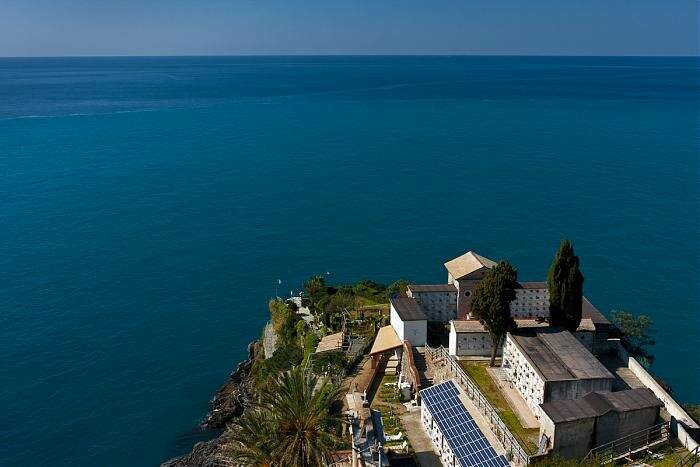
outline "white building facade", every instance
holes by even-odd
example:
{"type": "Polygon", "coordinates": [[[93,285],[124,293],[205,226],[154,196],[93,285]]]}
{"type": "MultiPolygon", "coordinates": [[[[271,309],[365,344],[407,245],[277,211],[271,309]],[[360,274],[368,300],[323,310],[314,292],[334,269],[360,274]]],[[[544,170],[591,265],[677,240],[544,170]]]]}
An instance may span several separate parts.
{"type": "Polygon", "coordinates": [[[510,304],[511,315],[516,319],[521,318],[549,318],[549,292],[546,282],[523,282],[515,289],[516,297],[510,304]]]}
{"type": "Polygon", "coordinates": [[[452,284],[440,284],[438,285],[409,285],[407,289],[407,295],[415,299],[420,305],[425,314],[428,321],[446,323],[456,318],[457,310],[457,288],[452,284]]]}
{"type": "Polygon", "coordinates": [[[503,354],[502,367],[508,379],[523,398],[533,414],[539,418],[540,408],[540,404],[544,403],[545,387],[544,377],[536,370],[534,366],[520,350],[516,345],[510,335],[508,335],[503,346],[503,354]]]}
{"type": "Polygon", "coordinates": [[[575,399],[594,391],[611,391],[615,377],[568,331],[540,329],[535,331],[508,333],[503,350],[502,368],[507,378],[522,397],[538,420],[541,416],[540,404],[552,401],[575,399]]]}
{"type": "Polygon", "coordinates": [[[409,297],[398,297],[392,299],[390,303],[390,322],[401,342],[409,341],[412,346],[425,346],[427,339],[427,319],[420,307],[414,299],[409,297]]]}

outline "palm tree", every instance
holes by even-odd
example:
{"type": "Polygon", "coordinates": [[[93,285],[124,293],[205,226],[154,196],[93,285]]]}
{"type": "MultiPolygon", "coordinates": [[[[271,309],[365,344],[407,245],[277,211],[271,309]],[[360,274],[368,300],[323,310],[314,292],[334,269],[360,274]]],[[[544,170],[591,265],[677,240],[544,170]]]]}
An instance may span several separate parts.
{"type": "Polygon", "coordinates": [[[246,411],[243,416],[239,417],[233,427],[227,433],[228,444],[225,451],[238,462],[262,467],[272,467],[272,461],[270,443],[274,444],[278,441],[273,439],[276,433],[272,419],[262,410],[256,407],[246,411]]]}
{"type": "Polygon", "coordinates": [[[326,465],[340,440],[331,430],[340,422],[340,418],[329,413],[329,409],[340,393],[340,388],[333,385],[326,378],[319,383],[319,378],[303,367],[299,366],[282,374],[265,389],[261,391],[259,403],[245,412],[233,425],[230,430],[230,443],[227,450],[229,455],[236,461],[249,465],[265,467],[290,466],[309,467],[326,465]]]}

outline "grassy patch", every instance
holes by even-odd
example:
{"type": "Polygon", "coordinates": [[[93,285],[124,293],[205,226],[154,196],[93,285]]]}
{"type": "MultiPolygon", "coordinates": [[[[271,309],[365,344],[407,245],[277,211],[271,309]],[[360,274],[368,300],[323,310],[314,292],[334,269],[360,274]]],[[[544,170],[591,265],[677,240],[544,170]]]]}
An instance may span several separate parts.
{"type": "Polygon", "coordinates": [[[523,447],[531,454],[537,453],[537,446],[536,441],[539,434],[539,429],[527,429],[523,427],[520,421],[490,376],[487,371],[488,362],[459,361],[460,365],[498,412],[500,417],[515,437],[517,437],[523,447]]]}
{"type": "Polygon", "coordinates": [[[394,385],[398,380],[395,375],[385,375],[382,380],[370,408],[380,411],[386,436],[398,434],[400,432],[405,432],[399,416],[405,409],[400,401],[397,386],[394,385]]]}
{"type": "Polygon", "coordinates": [[[654,455],[648,455],[638,461],[657,467],[673,467],[677,466],[680,460],[689,453],[677,440],[672,440],[671,444],[665,445],[660,447],[654,451],[654,455]]]}

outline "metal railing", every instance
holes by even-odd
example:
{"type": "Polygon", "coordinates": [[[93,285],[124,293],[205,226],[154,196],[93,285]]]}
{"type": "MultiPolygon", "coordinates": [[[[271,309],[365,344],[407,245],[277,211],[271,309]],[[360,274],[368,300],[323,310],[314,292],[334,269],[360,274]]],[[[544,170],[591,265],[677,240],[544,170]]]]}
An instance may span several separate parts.
{"type": "Polygon", "coordinates": [[[530,464],[530,456],[500,417],[499,413],[486,398],[477,386],[444,347],[432,348],[426,345],[426,353],[428,357],[428,363],[433,366],[433,377],[435,377],[435,369],[446,369],[454,380],[458,382],[481,413],[490,424],[491,430],[503,446],[510,460],[518,464],[526,466],[530,464]]]}
{"type": "Polygon", "coordinates": [[[694,449],[689,452],[682,458],[679,461],[676,465],[676,467],[692,466],[699,462],[700,462],[700,449],[699,451],[700,446],[696,446],[694,449]]]}
{"type": "Polygon", "coordinates": [[[420,375],[415,364],[412,346],[408,340],[405,340],[403,346],[404,346],[402,358],[406,358],[406,365],[408,369],[408,375],[411,381],[409,382],[413,385],[413,389],[417,394],[421,387],[420,375]]]}
{"type": "Polygon", "coordinates": [[[592,449],[585,458],[590,459],[594,458],[603,463],[608,463],[623,458],[628,457],[635,453],[640,452],[648,448],[662,443],[668,440],[670,431],[669,422],[662,423],[603,444],[592,449]]]}

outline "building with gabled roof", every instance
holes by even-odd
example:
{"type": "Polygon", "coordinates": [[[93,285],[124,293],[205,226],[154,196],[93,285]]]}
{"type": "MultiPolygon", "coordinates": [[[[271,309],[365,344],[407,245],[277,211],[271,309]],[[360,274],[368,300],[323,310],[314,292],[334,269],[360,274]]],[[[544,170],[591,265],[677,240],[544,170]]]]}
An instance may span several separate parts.
{"type": "Polygon", "coordinates": [[[420,305],[414,298],[406,296],[397,296],[390,299],[390,323],[402,343],[407,340],[414,346],[425,346],[427,338],[427,318],[420,305]]]}
{"type": "Polygon", "coordinates": [[[474,279],[484,277],[486,270],[490,269],[497,264],[495,261],[480,255],[472,251],[468,252],[460,256],[449,261],[444,264],[448,272],[448,283],[452,283],[453,281],[467,278],[474,279]]]}

